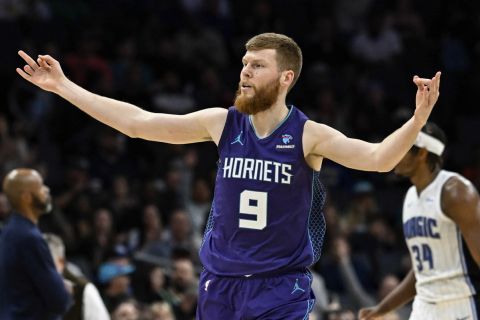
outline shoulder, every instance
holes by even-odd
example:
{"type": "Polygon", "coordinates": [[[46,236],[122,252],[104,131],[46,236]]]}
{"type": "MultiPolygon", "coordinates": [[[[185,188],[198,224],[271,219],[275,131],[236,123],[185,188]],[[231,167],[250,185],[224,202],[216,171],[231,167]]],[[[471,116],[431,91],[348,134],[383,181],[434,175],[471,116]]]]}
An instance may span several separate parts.
{"type": "Polygon", "coordinates": [[[319,130],[324,130],[328,128],[329,127],[325,125],[314,121],[312,120],[307,120],[305,123],[305,130],[309,132],[311,132],[319,130]]]}
{"type": "Polygon", "coordinates": [[[449,200],[463,200],[470,197],[475,195],[477,193],[475,188],[470,181],[463,177],[458,175],[454,175],[446,180],[442,188],[442,198],[449,200]]]}
{"type": "Polygon", "coordinates": [[[230,109],[220,108],[207,108],[209,109],[204,109],[195,113],[196,116],[200,124],[208,131],[211,138],[218,146],[224,128],[226,123],[228,114],[230,109]]]}
{"type": "Polygon", "coordinates": [[[478,193],[476,189],[470,181],[463,177],[459,175],[454,175],[447,180],[444,184],[442,188],[441,198],[442,208],[447,212],[457,209],[461,207],[468,207],[477,204],[479,200],[478,193]]]}
{"type": "Polygon", "coordinates": [[[334,141],[333,138],[340,136],[343,136],[343,134],[331,127],[327,125],[310,120],[305,121],[303,136],[304,149],[308,150],[312,150],[315,146],[319,145],[326,145],[334,141]]]}
{"type": "Polygon", "coordinates": [[[48,251],[48,247],[39,230],[38,229],[30,230],[27,232],[21,235],[18,239],[18,245],[22,247],[22,251],[25,252],[32,252],[44,249],[46,247],[48,251]]]}
{"type": "Polygon", "coordinates": [[[405,195],[405,198],[413,196],[416,192],[416,187],[413,185],[411,185],[408,189],[405,195]]]}
{"type": "Polygon", "coordinates": [[[213,115],[222,116],[226,116],[230,109],[231,110],[235,108],[233,107],[228,108],[215,107],[213,108],[205,109],[208,110],[213,115]]]}
{"type": "Polygon", "coordinates": [[[314,139],[322,138],[327,139],[325,138],[333,137],[339,134],[342,135],[339,131],[327,125],[310,120],[305,121],[304,130],[304,136],[307,138],[316,138],[314,139]]]}
{"type": "Polygon", "coordinates": [[[23,266],[31,266],[32,260],[32,256],[36,256],[36,252],[45,251],[42,247],[44,241],[39,231],[32,230],[27,228],[14,228],[16,229],[4,230],[1,241],[8,243],[8,246],[4,246],[3,249],[4,253],[8,255],[11,259],[15,259],[15,261],[23,266]]]}
{"type": "Polygon", "coordinates": [[[33,242],[37,241],[42,238],[40,232],[35,225],[29,223],[25,223],[25,222],[18,219],[11,219],[8,224],[4,227],[3,232],[4,236],[8,238],[8,241],[13,242],[16,244],[22,245],[26,244],[27,245],[33,241],[33,242]]]}
{"type": "Polygon", "coordinates": [[[210,108],[201,110],[197,112],[196,111],[197,115],[205,120],[209,120],[213,122],[220,121],[223,119],[225,121],[226,118],[230,109],[227,109],[218,107],[216,108],[210,108]]]}
{"type": "Polygon", "coordinates": [[[330,129],[333,129],[328,126],[311,120],[307,120],[304,125],[304,130],[303,137],[304,135],[304,140],[316,140],[320,137],[324,137],[328,136],[330,129]]]}

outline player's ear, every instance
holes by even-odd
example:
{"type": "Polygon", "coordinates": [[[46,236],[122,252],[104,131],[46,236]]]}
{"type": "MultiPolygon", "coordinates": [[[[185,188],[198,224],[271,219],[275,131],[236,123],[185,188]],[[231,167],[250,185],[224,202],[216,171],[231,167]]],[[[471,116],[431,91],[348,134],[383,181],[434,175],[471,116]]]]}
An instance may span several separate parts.
{"type": "Polygon", "coordinates": [[[33,199],[33,197],[32,192],[28,191],[24,191],[22,192],[21,193],[19,199],[21,203],[28,203],[28,204],[32,203],[33,199]]]}
{"type": "Polygon", "coordinates": [[[428,156],[428,151],[424,148],[420,148],[418,153],[417,156],[421,158],[421,159],[426,161],[428,156]]]}
{"type": "Polygon", "coordinates": [[[284,71],[283,71],[280,78],[281,82],[288,86],[293,82],[294,78],[294,72],[291,70],[286,70],[284,71]]]}

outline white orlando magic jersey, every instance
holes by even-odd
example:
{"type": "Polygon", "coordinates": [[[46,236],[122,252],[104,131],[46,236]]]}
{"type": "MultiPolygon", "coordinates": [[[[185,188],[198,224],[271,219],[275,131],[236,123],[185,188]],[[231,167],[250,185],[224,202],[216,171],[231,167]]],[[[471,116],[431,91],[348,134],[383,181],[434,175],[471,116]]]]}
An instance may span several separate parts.
{"type": "Polygon", "coordinates": [[[475,295],[475,288],[470,278],[468,269],[473,266],[466,261],[471,259],[468,249],[464,244],[460,230],[456,224],[443,213],[441,206],[441,194],[444,183],[454,175],[460,179],[466,179],[455,173],[442,170],[437,176],[419,195],[415,186],[410,187],[405,198],[403,208],[403,223],[404,235],[410,252],[413,269],[415,273],[417,298],[434,303],[475,295]]]}

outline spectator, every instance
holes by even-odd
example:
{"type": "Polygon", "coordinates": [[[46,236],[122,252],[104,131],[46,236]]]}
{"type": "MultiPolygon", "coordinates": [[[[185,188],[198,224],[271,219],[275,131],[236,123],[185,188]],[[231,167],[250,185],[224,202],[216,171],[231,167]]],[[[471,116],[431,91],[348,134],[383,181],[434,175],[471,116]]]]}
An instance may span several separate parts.
{"type": "Polygon", "coordinates": [[[118,305],[112,313],[112,320],[139,320],[140,318],[140,312],[137,305],[135,301],[130,300],[122,302],[118,305]]]}
{"type": "Polygon", "coordinates": [[[149,287],[147,293],[147,299],[146,297],[147,302],[152,303],[156,301],[162,301],[167,303],[171,306],[174,302],[174,297],[172,293],[168,289],[166,281],[166,277],[162,268],[157,266],[152,269],[149,274],[149,287]]]}
{"type": "Polygon", "coordinates": [[[192,227],[194,240],[197,246],[199,246],[201,242],[203,235],[204,228],[211,206],[211,192],[209,187],[207,183],[204,179],[196,179],[193,184],[191,200],[187,202],[186,210],[192,223],[192,227]]]}
{"type": "MultiPolygon", "coordinates": [[[[392,274],[388,274],[382,277],[379,287],[375,296],[373,296],[366,292],[359,280],[352,263],[349,245],[345,238],[339,237],[335,239],[334,248],[334,254],[337,260],[342,280],[347,290],[346,289],[349,298],[356,310],[372,305],[379,301],[381,301],[392,291],[396,288],[400,282],[398,277],[392,274]]],[[[399,314],[402,315],[402,318],[407,318],[411,311],[409,306],[406,306],[397,312],[392,313],[392,318],[399,314]]]]}
{"type": "Polygon", "coordinates": [[[394,30],[389,27],[385,14],[374,11],[369,14],[366,20],[366,28],[355,36],[352,42],[352,51],[355,57],[362,62],[369,64],[392,63],[397,56],[402,52],[402,45],[400,37],[394,30]]]}
{"type": "Polygon", "coordinates": [[[171,216],[170,227],[165,233],[161,243],[154,247],[150,247],[146,252],[163,257],[169,258],[175,249],[183,249],[187,251],[192,255],[193,253],[197,252],[198,248],[193,240],[192,233],[191,222],[186,212],[182,209],[175,209],[171,216]]]}
{"type": "Polygon", "coordinates": [[[69,270],[66,264],[65,247],[61,238],[53,234],[44,234],[43,237],[49,246],[50,252],[55,263],[57,270],[67,281],[71,281],[73,285],[73,292],[74,304],[64,316],[63,320],[108,320],[109,316],[108,312],[104,304],[96,287],[82,275],[77,275],[73,272],[69,270]]]}
{"type": "Polygon", "coordinates": [[[152,316],[152,320],[175,320],[175,318],[172,309],[169,304],[168,304],[164,302],[156,302],[151,305],[150,309],[152,316]]]}
{"type": "Polygon", "coordinates": [[[171,286],[170,291],[173,296],[173,304],[176,320],[185,320],[190,319],[195,316],[196,306],[197,302],[198,280],[195,275],[192,260],[185,258],[179,258],[173,262],[173,269],[171,279],[171,286]]]}
{"type": "Polygon", "coordinates": [[[155,249],[150,248],[161,248],[161,241],[163,233],[163,225],[161,219],[161,215],[157,206],[153,204],[148,204],[143,209],[142,218],[140,227],[132,230],[129,235],[129,241],[128,239],[129,247],[133,250],[140,250],[150,252],[155,249]]]}
{"type": "Polygon", "coordinates": [[[43,319],[59,319],[67,311],[71,304],[71,287],[63,281],[56,269],[47,245],[42,236],[37,226],[40,216],[51,210],[51,199],[49,189],[38,172],[31,169],[15,169],[7,174],[3,182],[3,189],[14,212],[8,223],[4,228],[0,236],[0,298],[0,319],[38,318],[43,319]]]}
{"type": "Polygon", "coordinates": [[[2,230],[8,219],[10,212],[10,206],[8,202],[7,195],[6,197],[5,193],[0,192],[0,234],[2,230]]]}
{"type": "Polygon", "coordinates": [[[130,264],[128,260],[124,259],[115,259],[115,260],[108,262],[102,264],[99,269],[98,280],[103,285],[102,296],[106,306],[109,311],[112,312],[123,302],[131,298],[131,292],[130,287],[131,283],[130,278],[130,274],[135,270],[134,266],[130,264]]]}

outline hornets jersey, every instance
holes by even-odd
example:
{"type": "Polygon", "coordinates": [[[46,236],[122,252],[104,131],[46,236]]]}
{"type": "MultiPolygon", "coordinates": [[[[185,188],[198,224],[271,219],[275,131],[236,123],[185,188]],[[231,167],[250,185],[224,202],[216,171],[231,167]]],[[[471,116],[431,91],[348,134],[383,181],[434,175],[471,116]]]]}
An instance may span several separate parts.
{"type": "Polygon", "coordinates": [[[442,189],[446,181],[452,177],[464,178],[455,173],[442,170],[437,176],[419,195],[415,186],[410,187],[405,198],[403,208],[403,226],[405,239],[409,250],[416,279],[416,287],[417,297],[426,302],[434,303],[468,297],[476,293],[475,287],[478,286],[478,279],[474,280],[474,275],[478,274],[478,268],[475,264],[463,240],[461,232],[456,223],[444,214],[441,207],[441,199],[442,189]]]}
{"type": "Polygon", "coordinates": [[[290,106],[288,115],[269,136],[260,139],[256,134],[249,116],[238,112],[233,106],[229,110],[224,129],[218,145],[219,158],[213,204],[200,251],[200,259],[206,270],[214,274],[224,276],[245,276],[256,274],[293,270],[307,267],[317,261],[319,257],[325,231],[325,223],[322,212],[325,196],[325,192],[316,172],[311,169],[305,161],[302,142],[303,130],[307,117],[295,107],[290,106]]]}

